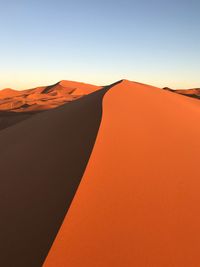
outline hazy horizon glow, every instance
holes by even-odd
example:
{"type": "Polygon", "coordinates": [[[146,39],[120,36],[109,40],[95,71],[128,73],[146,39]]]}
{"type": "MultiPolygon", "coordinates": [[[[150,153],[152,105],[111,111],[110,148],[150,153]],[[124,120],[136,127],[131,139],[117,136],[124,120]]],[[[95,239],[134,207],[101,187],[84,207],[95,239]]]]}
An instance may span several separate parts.
{"type": "Polygon", "coordinates": [[[109,0],[105,1],[77,0],[72,1],[56,0],[29,1],[21,0],[2,0],[0,4],[1,13],[0,20],[1,25],[0,34],[1,42],[0,89],[7,87],[22,89],[51,84],[63,79],[79,81],[102,85],[111,83],[121,79],[127,79],[154,85],[160,87],[168,86],[174,88],[187,88],[200,87],[199,73],[200,69],[200,1],[196,0],[142,0],[138,1],[132,0],[109,0]]]}

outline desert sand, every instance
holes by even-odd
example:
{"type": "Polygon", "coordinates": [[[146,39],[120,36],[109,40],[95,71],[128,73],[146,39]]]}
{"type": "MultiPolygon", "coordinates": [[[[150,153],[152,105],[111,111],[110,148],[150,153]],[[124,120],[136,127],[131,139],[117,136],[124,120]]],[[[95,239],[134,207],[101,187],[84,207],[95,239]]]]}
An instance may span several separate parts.
{"type": "Polygon", "coordinates": [[[186,89],[181,89],[175,90],[175,92],[183,95],[192,97],[196,98],[200,98],[200,90],[199,88],[195,88],[193,89],[188,89],[184,90],[186,89]]]}
{"type": "Polygon", "coordinates": [[[48,110],[59,106],[69,102],[77,99],[83,96],[93,92],[101,88],[101,86],[98,86],[82,83],[64,80],[50,86],[43,86],[32,89],[23,90],[19,91],[8,88],[0,91],[0,111],[5,111],[24,112],[35,111],[48,110]]]}
{"type": "MultiPolygon", "coordinates": [[[[128,267],[132,266],[143,267],[196,267],[200,266],[199,252],[200,248],[200,206],[200,172],[199,163],[200,145],[198,141],[200,134],[200,100],[144,84],[123,80],[102,88],[83,85],[73,91],[71,84],[61,83],[48,87],[41,87],[31,93],[41,95],[43,91],[50,95],[51,90],[62,98],[65,93],[69,95],[79,92],[89,94],[74,101],[43,112],[11,112],[11,116],[25,116],[23,120],[16,117],[13,123],[5,118],[5,111],[1,114],[2,120],[0,135],[0,194],[1,198],[0,205],[1,215],[0,226],[2,230],[0,241],[1,257],[0,266],[40,267],[84,267],[128,267]]],[[[28,93],[27,98],[36,97],[28,93]]]]}
{"type": "Polygon", "coordinates": [[[0,130],[4,129],[24,120],[29,118],[33,115],[37,114],[37,112],[28,112],[18,113],[10,111],[0,111],[0,130]]]}
{"type": "Polygon", "coordinates": [[[0,168],[1,172],[0,181],[0,194],[1,198],[0,205],[1,215],[0,226],[1,230],[0,247],[1,253],[0,262],[0,266],[9,266],[32,267],[41,266],[53,242],[71,202],[81,179],[91,153],[96,137],[101,120],[102,104],[102,96],[109,88],[105,88],[87,96],[52,110],[36,114],[25,120],[17,123],[0,131],[0,168]]]}
{"type": "Polygon", "coordinates": [[[198,141],[200,133],[200,104],[197,100],[141,84],[124,81],[108,91],[103,98],[103,118],[92,154],[80,185],[67,215],[45,262],[44,267],[67,266],[73,267],[90,266],[115,266],[126,267],[135,266],[140,267],[153,266],[181,266],[200,266],[199,252],[200,248],[200,209],[199,205],[200,201],[200,172],[199,163],[200,145],[198,141]]]}
{"type": "Polygon", "coordinates": [[[196,98],[200,99],[200,88],[186,89],[172,89],[168,87],[166,87],[162,89],[168,90],[172,92],[173,92],[183,95],[194,98],[196,98]]]}

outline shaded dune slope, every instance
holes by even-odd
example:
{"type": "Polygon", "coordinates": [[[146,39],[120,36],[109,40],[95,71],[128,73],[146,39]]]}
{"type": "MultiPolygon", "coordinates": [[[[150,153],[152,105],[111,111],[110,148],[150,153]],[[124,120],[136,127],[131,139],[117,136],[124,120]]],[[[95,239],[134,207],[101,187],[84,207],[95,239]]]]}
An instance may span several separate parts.
{"type": "Polygon", "coordinates": [[[71,202],[81,179],[93,147],[101,119],[102,99],[103,95],[110,88],[109,86],[85,97],[60,107],[56,109],[41,113],[8,128],[0,131],[0,206],[1,214],[0,227],[1,231],[0,246],[1,253],[0,262],[0,266],[6,266],[34,267],[41,266],[49,250],[71,202]]]}
{"type": "Polygon", "coordinates": [[[200,205],[200,170],[199,165],[200,145],[199,141],[200,131],[200,106],[198,101],[145,85],[124,81],[107,92],[103,101],[103,118],[93,151],[82,180],[71,206],[47,258],[44,264],[45,267],[65,266],[76,267],[86,266],[91,267],[128,267],[132,266],[143,267],[149,266],[176,267],[200,266],[199,252],[200,248],[200,205]]]}
{"type": "Polygon", "coordinates": [[[4,129],[18,123],[31,117],[31,116],[36,114],[36,112],[30,112],[18,113],[6,111],[0,111],[0,130],[4,129]]]}

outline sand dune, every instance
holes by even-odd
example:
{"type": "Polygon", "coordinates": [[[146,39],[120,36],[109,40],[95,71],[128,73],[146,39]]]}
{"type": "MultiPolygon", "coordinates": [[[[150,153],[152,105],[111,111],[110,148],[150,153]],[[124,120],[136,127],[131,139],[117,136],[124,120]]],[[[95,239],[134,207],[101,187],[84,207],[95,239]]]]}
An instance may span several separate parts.
{"type": "Polygon", "coordinates": [[[14,90],[10,88],[6,88],[0,91],[0,99],[8,98],[16,96],[20,94],[20,91],[14,90]]]}
{"type": "Polygon", "coordinates": [[[200,133],[200,104],[199,100],[147,85],[124,80],[103,88],[83,84],[64,81],[51,86],[25,90],[15,97],[11,97],[17,112],[3,111],[0,115],[0,206],[1,214],[0,227],[1,231],[0,246],[0,266],[41,267],[84,267],[128,267],[132,266],[143,267],[177,267],[200,266],[199,252],[200,248],[200,219],[199,215],[200,189],[200,173],[199,164],[200,145],[198,141],[200,133]],[[76,95],[76,101],[68,101],[76,95]],[[66,105],[58,106],[65,101],[66,105]]]}
{"type": "Polygon", "coordinates": [[[163,89],[173,92],[183,95],[195,98],[200,99],[200,88],[188,89],[176,89],[176,90],[166,87],[164,88],[163,89]]]}
{"type": "Polygon", "coordinates": [[[64,104],[70,102],[95,91],[102,87],[98,86],[76,82],[68,81],[63,80],[53,85],[49,86],[37,87],[37,88],[19,91],[11,89],[4,89],[0,91],[0,111],[7,111],[22,112],[35,111],[46,110],[51,109],[64,104]]]}
{"type": "Polygon", "coordinates": [[[41,111],[44,111],[52,109],[78,99],[86,95],[96,91],[103,87],[82,83],[63,80],[56,84],[49,86],[43,86],[32,89],[23,90],[19,91],[8,88],[0,91],[0,130],[8,127],[30,117],[41,111]]]}
{"type": "Polygon", "coordinates": [[[200,172],[199,163],[200,145],[198,141],[200,134],[200,103],[194,99],[185,97],[153,87],[127,81],[123,81],[108,91],[103,100],[103,118],[93,151],[79,188],[56,239],[45,262],[44,267],[66,266],[75,267],[90,266],[119,267],[174,266],[179,267],[200,266],[199,252],[200,248],[200,206],[200,172]]]}
{"type": "Polygon", "coordinates": [[[183,95],[192,97],[196,98],[200,98],[200,89],[198,88],[196,88],[194,89],[181,90],[181,89],[175,91],[175,92],[183,95]]]}
{"type": "Polygon", "coordinates": [[[91,152],[98,130],[101,118],[101,110],[102,96],[109,88],[105,88],[78,100],[52,110],[37,114],[32,117],[5,129],[0,132],[0,168],[1,172],[0,181],[0,206],[1,214],[0,227],[1,231],[0,246],[1,253],[0,262],[0,266],[8,267],[6,266],[34,267],[41,266],[59,229],[81,179],[91,152]]]}

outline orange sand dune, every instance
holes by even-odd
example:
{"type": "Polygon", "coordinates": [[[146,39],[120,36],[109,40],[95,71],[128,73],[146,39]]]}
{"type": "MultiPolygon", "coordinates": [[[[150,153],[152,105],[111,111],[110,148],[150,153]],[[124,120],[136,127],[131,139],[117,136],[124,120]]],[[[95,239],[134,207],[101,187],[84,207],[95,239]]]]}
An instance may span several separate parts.
{"type": "Polygon", "coordinates": [[[200,267],[200,259],[199,255],[200,247],[200,170],[199,165],[200,145],[199,141],[200,131],[200,103],[196,100],[153,87],[127,81],[123,81],[108,91],[104,97],[103,104],[103,118],[92,154],[81,183],[66,217],[54,243],[44,264],[45,267],[84,267],[129,267],[133,266],[140,267],[200,267]]]}
{"type": "Polygon", "coordinates": [[[181,89],[175,90],[175,92],[180,94],[196,98],[200,98],[200,89],[198,88],[194,88],[196,89],[191,89],[183,90],[181,89]]]}
{"type": "Polygon", "coordinates": [[[4,110],[5,111],[23,112],[34,111],[46,110],[54,108],[77,99],[83,96],[91,93],[102,88],[103,87],[83,83],[68,81],[64,80],[56,84],[49,86],[44,86],[26,90],[18,91],[11,89],[4,89],[0,91],[0,111],[4,110]]]}
{"type": "Polygon", "coordinates": [[[102,112],[102,97],[109,88],[108,86],[101,90],[57,108],[43,112],[40,112],[33,116],[29,113],[0,112],[0,209],[1,213],[0,226],[0,266],[5,267],[40,267],[44,261],[62,223],[76,191],[84,172],[92,150],[98,131],[101,120],[102,112]]]}
{"type": "Polygon", "coordinates": [[[20,91],[14,90],[10,88],[6,88],[0,91],[0,98],[7,98],[16,96],[20,94],[20,91]]]}
{"type": "Polygon", "coordinates": [[[74,88],[76,90],[80,90],[84,93],[82,94],[88,94],[94,92],[94,90],[97,90],[101,88],[100,86],[96,86],[89,84],[77,82],[71,81],[69,81],[64,80],[60,82],[60,85],[64,87],[74,88]]]}
{"type": "Polygon", "coordinates": [[[176,89],[176,90],[168,88],[169,87],[167,87],[163,88],[163,89],[174,92],[180,94],[191,97],[200,99],[200,88],[188,89],[176,89]]]}

